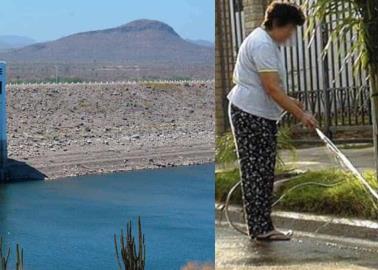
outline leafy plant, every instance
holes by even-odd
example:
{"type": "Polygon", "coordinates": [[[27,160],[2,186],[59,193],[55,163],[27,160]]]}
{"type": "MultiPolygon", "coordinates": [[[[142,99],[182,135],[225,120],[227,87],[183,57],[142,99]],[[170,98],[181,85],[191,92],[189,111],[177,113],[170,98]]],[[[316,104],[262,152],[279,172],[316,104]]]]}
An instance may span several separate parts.
{"type": "Polygon", "coordinates": [[[233,136],[231,132],[228,132],[223,135],[219,136],[216,137],[216,148],[215,159],[217,164],[231,163],[236,161],[237,159],[235,145],[233,136]]]}
{"type": "MultiPolygon", "coordinates": [[[[375,129],[374,136],[376,161],[378,158],[378,134],[377,130],[378,126],[378,33],[378,0],[306,0],[304,4],[309,13],[309,21],[308,34],[314,31],[320,21],[324,25],[328,18],[332,27],[327,46],[325,47],[324,52],[326,55],[330,43],[334,41],[345,41],[348,32],[352,34],[352,40],[351,45],[344,62],[353,60],[356,70],[361,68],[368,69],[369,73],[368,80],[369,78],[371,89],[371,97],[373,112],[373,124],[375,129]]],[[[378,174],[378,162],[376,170],[378,174]]]]}
{"type": "Polygon", "coordinates": [[[118,265],[119,270],[145,270],[145,256],[146,252],[145,239],[144,235],[142,232],[141,220],[138,216],[138,243],[134,238],[132,230],[132,224],[131,219],[127,224],[127,230],[125,236],[122,229],[119,241],[120,246],[120,250],[118,250],[117,239],[116,233],[114,236],[114,241],[116,254],[116,258],[118,265]],[[136,247],[138,244],[138,250],[136,247]]]}

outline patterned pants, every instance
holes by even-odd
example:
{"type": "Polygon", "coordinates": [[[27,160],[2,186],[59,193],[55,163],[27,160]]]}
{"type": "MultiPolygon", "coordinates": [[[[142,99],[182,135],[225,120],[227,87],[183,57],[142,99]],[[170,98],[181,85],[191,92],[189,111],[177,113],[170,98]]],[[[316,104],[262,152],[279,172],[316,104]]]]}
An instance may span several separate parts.
{"type": "Polygon", "coordinates": [[[244,211],[247,223],[249,236],[254,239],[257,235],[266,233],[274,229],[271,218],[272,198],[274,179],[274,174],[276,155],[276,143],[277,126],[276,121],[263,118],[245,112],[233,105],[230,105],[229,113],[239,161],[242,186],[242,194],[244,207],[244,211]]]}

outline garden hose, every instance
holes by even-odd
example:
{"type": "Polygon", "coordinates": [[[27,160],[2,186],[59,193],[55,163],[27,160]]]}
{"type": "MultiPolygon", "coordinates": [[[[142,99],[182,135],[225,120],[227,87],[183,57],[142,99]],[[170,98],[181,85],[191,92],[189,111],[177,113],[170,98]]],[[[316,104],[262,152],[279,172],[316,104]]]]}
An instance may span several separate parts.
{"type": "MultiPolygon", "coordinates": [[[[243,230],[234,224],[230,218],[229,213],[229,208],[231,199],[233,194],[237,189],[237,188],[241,186],[241,181],[240,181],[234,185],[230,190],[227,196],[224,206],[224,213],[227,221],[229,225],[237,231],[245,235],[249,235],[248,234],[245,230],[243,230]]],[[[336,186],[340,184],[345,181],[341,181],[331,184],[327,184],[316,182],[308,182],[299,184],[294,186],[289,189],[276,200],[272,205],[272,207],[273,207],[279,203],[283,198],[291,192],[299,188],[312,185],[313,186],[317,186],[321,187],[328,188],[336,186]]]]}
{"type": "MultiPolygon", "coordinates": [[[[316,128],[316,132],[319,137],[325,144],[330,151],[336,155],[337,159],[342,166],[345,167],[354,174],[357,178],[374,198],[378,200],[378,195],[377,193],[364,178],[351,162],[335,145],[323,132],[316,128]]],[[[229,225],[237,231],[245,235],[249,234],[244,230],[235,225],[231,220],[229,214],[229,207],[231,199],[233,194],[241,184],[241,180],[230,189],[224,205],[224,211],[226,219],[229,225]]],[[[307,186],[317,186],[321,187],[328,188],[336,186],[340,184],[345,181],[340,181],[335,183],[330,184],[326,184],[318,182],[308,182],[299,184],[294,186],[289,189],[276,200],[272,205],[273,208],[276,205],[289,193],[299,188],[307,186]]],[[[281,116],[277,123],[278,124],[282,118],[286,115],[287,112],[284,112],[281,116]]],[[[231,128],[233,132],[233,126],[231,121],[231,128]]],[[[324,223],[321,227],[325,226],[324,223]]],[[[319,228],[315,231],[316,233],[319,228]]]]}

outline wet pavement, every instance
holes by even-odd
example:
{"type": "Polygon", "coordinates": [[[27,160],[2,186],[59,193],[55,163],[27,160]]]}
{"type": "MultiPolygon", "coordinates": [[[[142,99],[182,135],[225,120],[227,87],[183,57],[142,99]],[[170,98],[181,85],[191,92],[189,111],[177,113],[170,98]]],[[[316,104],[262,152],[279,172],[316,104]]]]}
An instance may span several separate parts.
{"type": "Polygon", "coordinates": [[[223,270],[229,270],[233,269],[244,270],[254,269],[263,270],[282,270],[286,269],[291,270],[304,270],[308,269],[315,270],[326,270],[330,269],[335,270],[349,270],[378,269],[378,244],[372,243],[365,243],[345,241],[341,239],[332,238],[326,239],[318,239],[299,233],[295,233],[295,237],[290,242],[257,242],[251,241],[245,236],[240,234],[227,226],[217,224],[216,253],[216,269],[223,270]]]}

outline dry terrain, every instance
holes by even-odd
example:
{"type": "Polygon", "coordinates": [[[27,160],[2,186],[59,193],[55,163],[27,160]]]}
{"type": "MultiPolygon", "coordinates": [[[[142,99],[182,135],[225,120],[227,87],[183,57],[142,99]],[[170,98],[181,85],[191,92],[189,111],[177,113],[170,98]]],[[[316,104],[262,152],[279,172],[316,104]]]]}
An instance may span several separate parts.
{"type": "Polygon", "coordinates": [[[214,117],[213,82],[194,82],[182,84],[164,84],[160,83],[138,84],[134,83],[90,84],[12,85],[8,87],[8,150],[10,159],[22,161],[40,171],[51,179],[65,176],[126,170],[203,163],[213,161],[214,138],[214,117]]]}

